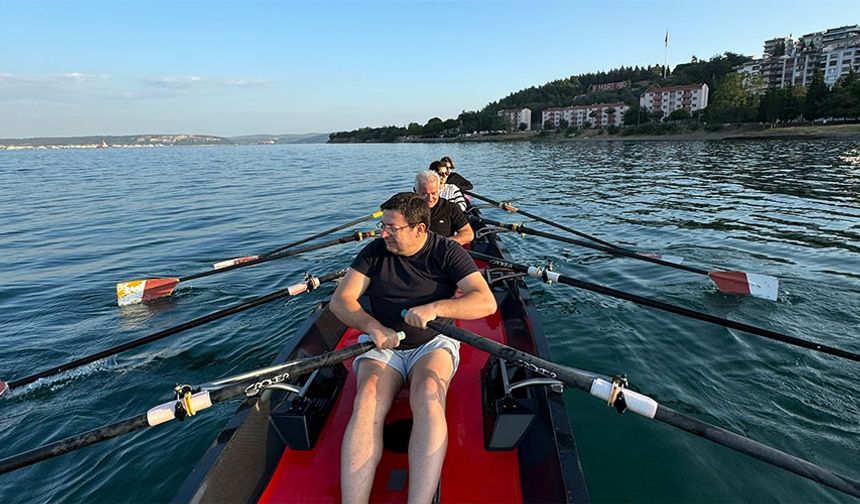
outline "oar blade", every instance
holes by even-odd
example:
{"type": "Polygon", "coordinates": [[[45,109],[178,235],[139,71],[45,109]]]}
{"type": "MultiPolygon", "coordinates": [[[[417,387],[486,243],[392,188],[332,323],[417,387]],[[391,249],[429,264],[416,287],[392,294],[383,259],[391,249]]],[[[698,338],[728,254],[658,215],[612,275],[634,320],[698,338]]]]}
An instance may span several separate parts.
{"type": "Polygon", "coordinates": [[[2,397],[9,389],[8,384],[4,381],[0,380],[0,397],[2,397]]]}
{"type": "Polygon", "coordinates": [[[248,256],[230,259],[226,260],[213,264],[213,269],[220,269],[231,266],[245,263],[259,259],[260,256],[254,255],[252,256],[248,256]]]}
{"type": "Polygon", "coordinates": [[[707,274],[721,292],[740,295],[747,295],[773,301],[776,301],[778,296],[778,286],[779,282],[777,278],[767,275],[749,273],[738,271],[718,271],[707,274]]]}
{"type": "Polygon", "coordinates": [[[179,282],[179,278],[159,278],[155,279],[136,280],[127,282],[117,283],[116,288],[118,306],[125,306],[148,301],[154,299],[171,295],[175,287],[179,282]]]}

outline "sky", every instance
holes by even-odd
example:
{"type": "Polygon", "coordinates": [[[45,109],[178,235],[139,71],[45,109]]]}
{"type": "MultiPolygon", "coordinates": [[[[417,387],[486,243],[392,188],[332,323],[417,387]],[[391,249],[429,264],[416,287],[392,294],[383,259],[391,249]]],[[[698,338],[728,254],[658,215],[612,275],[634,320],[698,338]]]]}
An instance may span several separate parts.
{"type": "Polygon", "coordinates": [[[367,126],[425,124],[431,117],[456,118],[463,110],[477,110],[518,90],[574,75],[626,66],[663,64],[665,31],[669,33],[668,65],[672,66],[729,51],[759,57],[765,39],[860,23],[860,0],[612,0],[592,1],[580,0],[292,1],[146,0],[0,0],[0,138],[177,133],[228,136],[342,131],[367,126]]]}

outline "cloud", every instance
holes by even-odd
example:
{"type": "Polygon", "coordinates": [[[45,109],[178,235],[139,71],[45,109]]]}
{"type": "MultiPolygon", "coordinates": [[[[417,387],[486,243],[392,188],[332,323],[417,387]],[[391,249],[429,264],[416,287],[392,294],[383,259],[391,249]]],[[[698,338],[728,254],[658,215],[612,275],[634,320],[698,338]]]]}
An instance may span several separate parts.
{"type": "Polygon", "coordinates": [[[105,74],[97,75],[90,75],[77,72],[72,72],[61,74],[29,75],[15,75],[7,73],[0,73],[0,85],[7,87],[21,85],[60,86],[71,84],[97,84],[106,82],[110,80],[110,76],[105,74]]]}
{"type": "Polygon", "coordinates": [[[260,79],[251,79],[238,77],[230,78],[220,78],[204,77],[193,75],[191,76],[181,76],[150,78],[143,79],[142,82],[145,86],[158,89],[167,89],[175,91],[214,90],[214,91],[239,88],[255,88],[268,86],[271,82],[260,79]]]}

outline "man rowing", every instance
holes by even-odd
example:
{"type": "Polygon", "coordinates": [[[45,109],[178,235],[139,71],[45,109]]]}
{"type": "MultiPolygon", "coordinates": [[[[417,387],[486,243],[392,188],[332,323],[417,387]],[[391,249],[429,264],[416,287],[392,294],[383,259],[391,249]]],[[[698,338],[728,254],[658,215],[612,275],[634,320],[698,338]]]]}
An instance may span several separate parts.
{"type": "Polygon", "coordinates": [[[332,297],[330,309],[343,322],[362,331],[378,346],[354,361],[357,387],[352,416],[344,434],[341,457],[342,502],[347,503],[365,503],[369,500],[376,469],[382,455],[383,423],[394,399],[404,383],[408,383],[413,422],[409,445],[409,502],[430,503],[439,481],[448,441],[445,406],[448,387],[459,363],[459,342],[426,328],[426,323],[437,318],[476,320],[496,312],[496,302],[486,282],[465,250],[454,242],[429,231],[430,211],[425,201],[412,193],[399,193],[382,204],[382,239],[374,240],[359,253],[332,297]],[[370,302],[370,313],[363,309],[358,300],[366,293],[370,302]],[[404,331],[407,338],[399,342],[396,331],[404,331]],[[463,296],[451,299],[458,287],[463,296]]]}
{"type": "Polygon", "coordinates": [[[462,245],[470,243],[474,238],[474,233],[465,215],[459,206],[440,197],[440,186],[441,182],[438,174],[430,170],[419,173],[416,177],[414,187],[416,194],[425,200],[426,204],[430,210],[430,225],[429,230],[449,238],[462,245]]]}

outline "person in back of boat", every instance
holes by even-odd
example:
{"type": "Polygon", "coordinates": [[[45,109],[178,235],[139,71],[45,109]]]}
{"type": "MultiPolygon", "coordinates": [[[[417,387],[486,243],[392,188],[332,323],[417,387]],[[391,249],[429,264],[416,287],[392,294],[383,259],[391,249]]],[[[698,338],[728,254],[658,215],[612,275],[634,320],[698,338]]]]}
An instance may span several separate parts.
{"type": "Polygon", "coordinates": [[[470,182],[458,173],[454,173],[455,167],[452,157],[447,156],[440,158],[440,162],[448,166],[449,174],[447,183],[454,185],[463,190],[470,190],[474,187],[470,182]]]}
{"type": "Polygon", "coordinates": [[[414,188],[416,194],[424,199],[430,211],[430,225],[429,230],[443,236],[448,237],[462,245],[470,243],[474,238],[474,233],[465,215],[459,206],[440,197],[440,177],[434,172],[429,170],[420,173],[416,176],[414,188]]]}
{"type": "Polygon", "coordinates": [[[344,434],[341,457],[342,503],[368,503],[376,470],[382,456],[384,420],[403,383],[408,383],[413,422],[408,451],[409,469],[409,502],[431,502],[439,481],[448,441],[445,409],[447,389],[459,363],[459,342],[426,328],[427,322],[439,318],[472,320],[495,313],[497,306],[491,290],[466,251],[451,241],[429,231],[430,212],[424,200],[412,193],[398,193],[380,206],[383,212],[381,237],[362,249],[333,295],[329,308],[344,323],[364,332],[378,347],[354,359],[353,367],[358,381],[352,416],[344,434]],[[365,311],[358,300],[366,293],[370,299],[370,312],[365,311]],[[406,338],[399,342],[396,331],[405,331],[406,338]],[[463,296],[451,299],[459,287],[463,296]]]}
{"type": "Polygon", "coordinates": [[[455,185],[446,183],[447,178],[451,172],[447,165],[440,161],[434,161],[429,165],[429,170],[434,172],[440,177],[440,197],[458,205],[463,212],[467,210],[468,203],[459,188],[455,185]]]}

